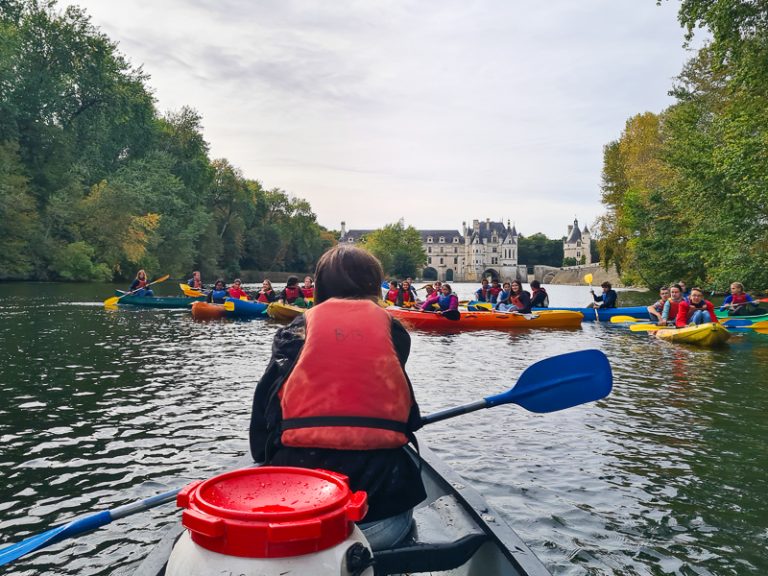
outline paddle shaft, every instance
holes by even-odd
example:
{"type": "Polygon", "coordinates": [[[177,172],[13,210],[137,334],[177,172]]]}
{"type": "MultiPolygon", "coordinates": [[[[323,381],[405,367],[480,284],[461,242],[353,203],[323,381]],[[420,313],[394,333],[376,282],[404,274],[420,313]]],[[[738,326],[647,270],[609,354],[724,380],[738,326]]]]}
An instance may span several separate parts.
{"type": "Polygon", "coordinates": [[[118,297],[113,297],[108,299],[103,303],[106,305],[112,305],[127,296],[134,294],[139,291],[148,288],[148,287],[158,283],[163,282],[168,279],[171,275],[167,274],[147,284],[143,287],[127,292],[118,297]]]}

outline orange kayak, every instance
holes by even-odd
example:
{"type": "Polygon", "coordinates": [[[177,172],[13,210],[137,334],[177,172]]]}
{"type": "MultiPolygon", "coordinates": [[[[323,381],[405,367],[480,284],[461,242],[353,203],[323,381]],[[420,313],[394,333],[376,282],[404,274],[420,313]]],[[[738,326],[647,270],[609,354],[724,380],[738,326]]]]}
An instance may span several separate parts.
{"type": "Polygon", "coordinates": [[[537,312],[532,314],[462,311],[458,320],[450,320],[436,313],[417,311],[394,307],[390,307],[386,310],[394,317],[401,321],[406,327],[427,330],[460,330],[489,329],[500,330],[526,328],[575,328],[580,326],[583,316],[580,312],[556,310],[537,312]]]}
{"type": "Polygon", "coordinates": [[[195,320],[210,320],[224,317],[225,313],[225,309],[223,304],[213,304],[205,302],[193,302],[191,309],[192,315],[195,320]]]}

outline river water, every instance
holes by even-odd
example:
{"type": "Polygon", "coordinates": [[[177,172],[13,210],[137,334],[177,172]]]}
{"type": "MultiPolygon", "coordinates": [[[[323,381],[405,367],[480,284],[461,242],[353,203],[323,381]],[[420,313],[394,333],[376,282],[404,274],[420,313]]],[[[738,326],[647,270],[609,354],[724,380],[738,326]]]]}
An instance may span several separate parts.
{"type": "MultiPolygon", "coordinates": [[[[547,356],[593,347],[606,352],[614,370],[614,392],[602,402],[537,416],[512,405],[482,411],[424,428],[418,436],[488,498],[555,575],[768,575],[768,382],[768,335],[737,334],[723,350],[703,350],[665,343],[617,325],[586,323],[579,329],[449,334],[412,333],[412,352],[407,368],[424,414],[507,390],[528,365],[547,356]]],[[[280,325],[269,321],[195,323],[187,311],[132,309],[107,310],[100,304],[115,288],[104,285],[0,284],[0,545],[11,543],[81,514],[130,502],[221,471],[245,453],[252,391],[269,358],[272,337],[280,325]]],[[[50,547],[18,561],[0,574],[124,574],[159,538],[161,529],[179,519],[171,504],[118,521],[95,532],[50,547]]],[[[552,305],[580,306],[589,298],[586,287],[550,287],[552,305]]],[[[621,293],[621,302],[630,306],[652,299],[648,294],[621,293]]],[[[461,297],[468,297],[475,286],[454,285],[461,297]]],[[[160,285],[160,293],[172,294],[172,286],[160,285]]]]}

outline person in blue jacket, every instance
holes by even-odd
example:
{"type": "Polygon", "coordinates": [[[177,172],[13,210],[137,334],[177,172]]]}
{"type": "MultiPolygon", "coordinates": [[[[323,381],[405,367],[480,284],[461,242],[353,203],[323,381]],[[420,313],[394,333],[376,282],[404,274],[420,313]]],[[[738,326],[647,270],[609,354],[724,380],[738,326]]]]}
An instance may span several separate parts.
{"type": "Polygon", "coordinates": [[[601,295],[596,295],[594,290],[590,290],[594,301],[587,306],[591,308],[617,308],[618,304],[618,299],[616,291],[612,289],[611,283],[606,281],[601,284],[601,286],[603,291],[601,295]]]}
{"type": "Polygon", "coordinates": [[[214,288],[207,293],[207,302],[212,303],[223,304],[228,296],[228,294],[225,283],[222,279],[218,279],[215,283],[214,288]]]}

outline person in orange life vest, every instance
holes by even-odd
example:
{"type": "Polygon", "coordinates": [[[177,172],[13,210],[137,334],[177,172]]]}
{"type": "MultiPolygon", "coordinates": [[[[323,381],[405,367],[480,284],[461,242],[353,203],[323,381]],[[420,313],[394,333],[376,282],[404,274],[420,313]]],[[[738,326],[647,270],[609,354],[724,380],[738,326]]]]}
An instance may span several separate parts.
{"type": "Polygon", "coordinates": [[[502,291],[502,287],[497,279],[494,279],[491,284],[491,286],[489,290],[490,294],[490,302],[496,304],[499,296],[502,291]]]}
{"type": "Polygon", "coordinates": [[[311,276],[305,276],[303,285],[301,289],[302,294],[305,300],[314,298],[314,288],[311,276]]]}
{"type": "Polygon", "coordinates": [[[239,299],[243,298],[248,299],[248,295],[242,288],[242,284],[240,279],[235,279],[233,285],[229,288],[228,293],[229,297],[235,299],[239,299]]]}
{"type": "Polygon", "coordinates": [[[538,280],[534,280],[529,283],[532,290],[531,301],[531,308],[549,308],[549,299],[546,290],[543,288],[538,280]]]}
{"type": "Polygon", "coordinates": [[[277,297],[274,291],[270,279],[264,279],[262,285],[262,287],[257,294],[256,300],[260,302],[269,303],[276,301],[277,297]]]}
{"type": "Polygon", "coordinates": [[[385,295],[384,300],[392,304],[396,303],[399,293],[399,289],[397,281],[393,279],[389,281],[389,289],[385,295]]]}
{"type": "Polygon", "coordinates": [[[666,302],[670,297],[670,292],[667,286],[660,287],[659,293],[660,299],[655,303],[647,307],[651,322],[655,321],[658,325],[662,320],[662,315],[666,302]]]}
{"type": "Polygon", "coordinates": [[[298,283],[298,278],[295,276],[289,276],[285,287],[279,294],[277,299],[284,303],[304,307],[305,305],[302,293],[298,283]]]}
{"type": "Polygon", "coordinates": [[[680,303],[684,301],[682,295],[682,289],[679,284],[675,284],[669,287],[669,297],[664,304],[660,320],[657,324],[663,326],[668,325],[674,325],[676,321],[680,303]]]}
{"type": "Polygon", "coordinates": [[[203,284],[201,280],[201,275],[199,271],[194,271],[192,278],[188,279],[187,283],[192,289],[201,290],[203,289],[203,284]]]}
{"type": "Polygon", "coordinates": [[[395,306],[406,307],[411,307],[415,305],[416,301],[413,289],[408,281],[404,280],[401,284],[401,288],[399,289],[398,294],[395,301],[395,306]]]}
{"type": "Polygon", "coordinates": [[[146,287],[148,283],[147,277],[145,272],[143,269],[138,271],[136,277],[132,283],[129,288],[129,292],[134,292],[134,295],[139,296],[146,296],[150,297],[154,296],[153,291],[146,287]]]}
{"type": "Polygon", "coordinates": [[[483,278],[481,281],[481,286],[475,293],[475,300],[479,302],[491,302],[491,294],[489,284],[487,279],[483,278]]]}
{"type": "Polygon", "coordinates": [[[716,323],[718,321],[715,314],[713,305],[710,301],[704,300],[703,293],[699,288],[692,288],[690,292],[689,301],[683,301],[679,304],[676,325],[679,328],[692,324],[716,323]]]}
{"type": "Polygon", "coordinates": [[[747,307],[749,306],[757,307],[758,303],[754,301],[752,297],[745,292],[742,282],[733,282],[730,286],[730,295],[726,297],[720,310],[728,310],[728,315],[733,316],[754,314],[755,312],[747,307]]]}
{"type": "Polygon", "coordinates": [[[383,275],[380,263],[368,251],[341,243],[321,257],[316,268],[315,306],[275,334],[271,360],[255,389],[250,426],[250,450],[255,461],[278,465],[328,469],[348,475],[352,491],[363,490],[368,494],[369,510],[361,527],[375,550],[390,546],[408,535],[413,507],[426,497],[418,466],[404,449],[410,433],[420,426],[420,414],[405,367],[410,351],[410,337],[402,325],[377,304],[383,275]]]}
{"type": "Polygon", "coordinates": [[[498,308],[503,311],[516,312],[527,314],[531,312],[531,298],[529,293],[522,289],[522,284],[517,280],[512,280],[510,287],[510,292],[507,306],[502,305],[498,308]]]}

